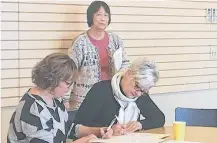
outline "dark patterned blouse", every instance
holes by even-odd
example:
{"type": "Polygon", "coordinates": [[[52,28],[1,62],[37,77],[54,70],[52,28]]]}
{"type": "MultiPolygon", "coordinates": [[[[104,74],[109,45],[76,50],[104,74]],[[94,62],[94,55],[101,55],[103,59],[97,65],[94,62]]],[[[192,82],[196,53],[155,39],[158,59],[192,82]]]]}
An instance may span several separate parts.
{"type": "Polygon", "coordinates": [[[9,128],[7,139],[7,143],[65,143],[68,136],[69,137],[73,137],[74,133],[74,127],[72,121],[73,120],[68,119],[68,114],[64,106],[64,104],[57,99],[54,99],[54,107],[49,107],[41,97],[37,95],[33,95],[27,92],[24,95],[16,108],[16,109],[11,118],[9,128]]]}

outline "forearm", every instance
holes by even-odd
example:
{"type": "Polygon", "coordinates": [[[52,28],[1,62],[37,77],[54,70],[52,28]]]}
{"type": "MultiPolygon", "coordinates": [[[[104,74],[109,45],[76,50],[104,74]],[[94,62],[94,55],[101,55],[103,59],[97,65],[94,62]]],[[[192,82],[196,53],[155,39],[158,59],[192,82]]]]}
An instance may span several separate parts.
{"type": "Polygon", "coordinates": [[[79,128],[78,132],[79,136],[79,138],[92,134],[96,135],[97,137],[101,137],[100,128],[101,127],[89,127],[81,125],[79,128]]]}
{"type": "Polygon", "coordinates": [[[157,128],[164,126],[165,121],[165,117],[163,113],[152,100],[149,95],[145,94],[147,95],[141,96],[139,100],[137,100],[138,102],[138,104],[137,104],[140,110],[143,117],[145,117],[145,119],[144,120],[140,120],[140,122],[142,125],[142,129],[146,129],[157,128]]]}

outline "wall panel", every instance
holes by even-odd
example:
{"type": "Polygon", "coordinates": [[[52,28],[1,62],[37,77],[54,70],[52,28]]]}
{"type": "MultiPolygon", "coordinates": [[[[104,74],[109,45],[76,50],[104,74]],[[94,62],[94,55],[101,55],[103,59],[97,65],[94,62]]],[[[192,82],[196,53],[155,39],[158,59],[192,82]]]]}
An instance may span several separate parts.
{"type": "MultiPolygon", "coordinates": [[[[115,33],[123,40],[128,58],[132,61],[139,57],[144,56],[156,61],[159,68],[161,77],[157,85],[150,92],[151,94],[197,90],[210,89],[217,88],[217,60],[210,58],[210,47],[217,46],[217,23],[207,23],[206,16],[206,9],[217,5],[217,2],[213,0],[184,0],[182,1],[111,1],[107,2],[110,6],[112,14],[112,23],[108,26],[107,30],[115,33]]],[[[88,29],[86,21],[86,11],[89,1],[58,1],[48,0],[42,1],[30,0],[2,0],[2,11],[1,40],[1,76],[2,85],[1,89],[2,107],[16,105],[21,97],[31,85],[31,71],[35,64],[47,55],[54,52],[60,52],[67,53],[68,48],[70,48],[73,40],[80,34],[88,29]]]]}

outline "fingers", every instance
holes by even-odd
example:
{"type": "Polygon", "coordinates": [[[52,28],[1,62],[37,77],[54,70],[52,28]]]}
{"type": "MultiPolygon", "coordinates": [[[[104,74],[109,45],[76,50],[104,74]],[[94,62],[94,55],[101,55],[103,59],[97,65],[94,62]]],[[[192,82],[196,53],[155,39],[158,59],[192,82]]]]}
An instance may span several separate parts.
{"type": "Polygon", "coordinates": [[[127,125],[125,124],[121,124],[121,127],[124,129],[126,129],[127,125]]]}
{"type": "Polygon", "coordinates": [[[97,139],[97,137],[95,135],[91,134],[92,135],[88,135],[87,138],[88,140],[97,139]]]}
{"type": "Polygon", "coordinates": [[[90,141],[98,138],[94,135],[92,134],[88,136],[87,137],[87,143],[92,142],[90,141]]]}
{"type": "Polygon", "coordinates": [[[111,138],[113,134],[113,130],[111,129],[108,130],[108,132],[106,128],[101,128],[100,131],[102,138],[108,139],[106,138],[111,138]]]}
{"type": "Polygon", "coordinates": [[[137,128],[136,124],[130,124],[128,127],[127,125],[126,132],[133,132],[137,130],[137,128]]]}
{"type": "Polygon", "coordinates": [[[132,121],[134,122],[130,122],[125,126],[127,126],[126,129],[127,132],[134,132],[139,129],[140,129],[139,125],[140,123],[136,121],[132,121]]]}
{"type": "Polygon", "coordinates": [[[70,105],[68,101],[66,102],[64,102],[65,108],[68,108],[66,109],[70,108],[70,105]]]}
{"type": "Polygon", "coordinates": [[[119,124],[116,124],[112,126],[113,132],[114,135],[117,136],[125,134],[125,129],[123,125],[119,124]]]}
{"type": "Polygon", "coordinates": [[[111,138],[113,134],[113,130],[111,129],[107,132],[106,133],[104,137],[105,138],[111,138]]]}
{"type": "Polygon", "coordinates": [[[115,124],[111,127],[114,128],[122,128],[122,125],[118,123],[116,124],[115,124]]]}
{"type": "Polygon", "coordinates": [[[103,128],[100,128],[100,133],[102,137],[103,139],[105,135],[105,132],[103,128]]]}
{"type": "Polygon", "coordinates": [[[113,132],[114,130],[114,135],[117,136],[121,135],[121,130],[122,128],[120,124],[116,124],[112,126],[113,132]]]}
{"type": "Polygon", "coordinates": [[[91,134],[92,135],[88,135],[87,138],[87,143],[88,143],[92,140],[97,139],[97,137],[95,135],[91,134]]]}

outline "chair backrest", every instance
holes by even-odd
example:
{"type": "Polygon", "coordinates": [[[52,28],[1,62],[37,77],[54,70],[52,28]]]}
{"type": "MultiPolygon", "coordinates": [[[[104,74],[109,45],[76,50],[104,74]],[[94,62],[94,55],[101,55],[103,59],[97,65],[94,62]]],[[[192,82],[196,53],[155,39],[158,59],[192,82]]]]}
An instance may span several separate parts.
{"type": "Polygon", "coordinates": [[[217,127],[217,109],[199,109],[187,108],[177,107],[175,110],[175,120],[178,121],[185,121],[187,126],[196,126],[213,127],[217,127]]]}

